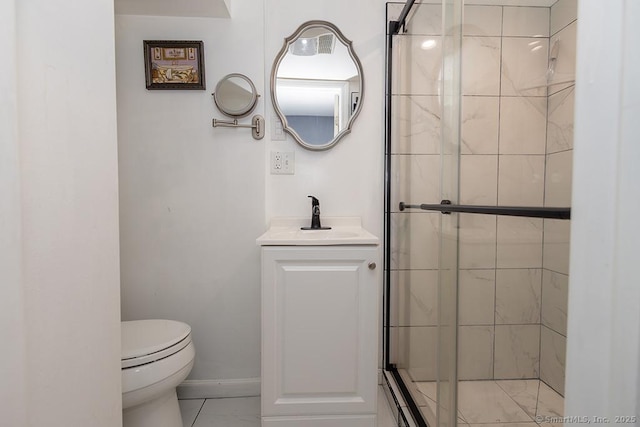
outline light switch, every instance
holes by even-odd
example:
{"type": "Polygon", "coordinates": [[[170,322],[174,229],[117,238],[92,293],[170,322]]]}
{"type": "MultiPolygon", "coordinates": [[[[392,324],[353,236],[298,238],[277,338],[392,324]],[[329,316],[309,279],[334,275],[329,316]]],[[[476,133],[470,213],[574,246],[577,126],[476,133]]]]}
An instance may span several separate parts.
{"type": "Polygon", "coordinates": [[[285,132],[284,131],[282,122],[278,117],[274,116],[273,115],[272,124],[271,139],[274,141],[282,141],[286,140],[285,132]]]}

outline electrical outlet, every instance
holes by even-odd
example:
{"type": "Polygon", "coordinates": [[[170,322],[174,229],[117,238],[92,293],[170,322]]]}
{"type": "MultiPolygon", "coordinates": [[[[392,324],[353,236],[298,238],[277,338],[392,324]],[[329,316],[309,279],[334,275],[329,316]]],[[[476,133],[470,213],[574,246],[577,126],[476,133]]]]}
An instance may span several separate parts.
{"type": "Polygon", "coordinates": [[[295,161],[294,152],[289,152],[271,151],[271,174],[284,174],[293,175],[295,170],[295,161]]]}

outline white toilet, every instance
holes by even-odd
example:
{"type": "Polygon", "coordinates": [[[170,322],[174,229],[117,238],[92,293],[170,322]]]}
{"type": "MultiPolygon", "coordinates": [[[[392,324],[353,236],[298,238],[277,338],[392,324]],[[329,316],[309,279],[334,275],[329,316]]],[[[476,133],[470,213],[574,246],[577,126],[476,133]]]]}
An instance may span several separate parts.
{"type": "Polygon", "coordinates": [[[122,383],[123,427],[183,427],[175,388],[190,374],[194,361],[195,352],[191,337],[191,327],[185,323],[169,320],[121,321],[122,361],[122,383]]]}

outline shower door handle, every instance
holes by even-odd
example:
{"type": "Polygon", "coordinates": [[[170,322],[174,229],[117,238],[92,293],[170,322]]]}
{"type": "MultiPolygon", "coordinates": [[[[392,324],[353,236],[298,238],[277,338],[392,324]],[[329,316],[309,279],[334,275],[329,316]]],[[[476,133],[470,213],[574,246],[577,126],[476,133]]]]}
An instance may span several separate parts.
{"type": "Polygon", "coordinates": [[[481,214],[526,217],[556,219],[563,219],[568,220],[571,216],[571,208],[567,207],[538,207],[516,206],[495,206],[473,205],[454,205],[448,200],[442,200],[440,204],[422,204],[418,205],[399,202],[399,210],[403,211],[408,208],[413,208],[430,211],[438,211],[444,214],[448,214],[454,212],[460,213],[481,214]]]}

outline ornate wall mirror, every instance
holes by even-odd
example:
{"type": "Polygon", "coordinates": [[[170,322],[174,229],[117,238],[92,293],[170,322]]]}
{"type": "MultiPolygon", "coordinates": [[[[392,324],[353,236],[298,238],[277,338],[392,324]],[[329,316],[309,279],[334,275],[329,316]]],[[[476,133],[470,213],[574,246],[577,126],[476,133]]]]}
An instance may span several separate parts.
{"type": "Polygon", "coordinates": [[[291,36],[286,38],[283,46],[275,59],[271,75],[271,94],[275,110],[283,125],[284,130],[293,136],[300,145],[311,150],[325,150],[332,147],[345,135],[350,132],[353,122],[361,110],[364,90],[364,78],[361,64],[352,47],[352,42],[344,37],[338,28],[329,22],[321,21],[310,21],[301,25],[291,36]]]}

